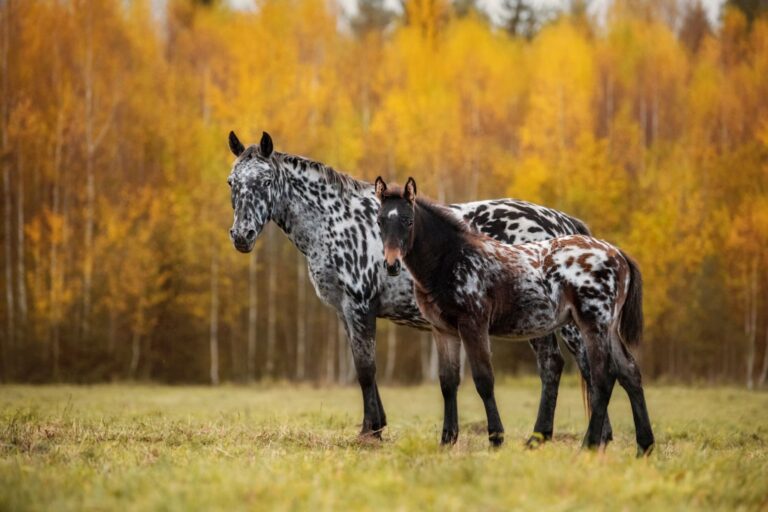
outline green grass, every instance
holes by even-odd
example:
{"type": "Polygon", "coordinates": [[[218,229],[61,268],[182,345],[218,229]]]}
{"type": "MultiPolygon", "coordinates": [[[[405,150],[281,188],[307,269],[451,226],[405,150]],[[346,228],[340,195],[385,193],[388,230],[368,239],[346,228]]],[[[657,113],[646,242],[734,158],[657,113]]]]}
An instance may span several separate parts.
{"type": "Polygon", "coordinates": [[[526,451],[522,444],[531,431],[538,401],[538,381],[528,379],[503,382],[496,391],[507,434],[505,447],[497,451],[488,450],[482,406],[471,385],[463,385],[459,400],[461,426],[460,443],[450,450],[438,447],[443,402],[437,385],[381,389],[390,424],[383,443],[359,442],[356,437],[361,411],[359,392],[356,388],[264,387],[175,387],[108,385],[89,387],[0,387],[0,510],[208,510],[212,509],[343,510],[480,510],[671,509],[768,510],[768,394],[725,388],[648,387],[647,395],[658,446],[650,460],[635,460],[634,430],[626,394],[617,390],[611,408],[616,440],[603,455],[578,451],[586,424],[577,385],[571,380],[562,387],[556,421],[555,440],[536,451],[526,451]]]}

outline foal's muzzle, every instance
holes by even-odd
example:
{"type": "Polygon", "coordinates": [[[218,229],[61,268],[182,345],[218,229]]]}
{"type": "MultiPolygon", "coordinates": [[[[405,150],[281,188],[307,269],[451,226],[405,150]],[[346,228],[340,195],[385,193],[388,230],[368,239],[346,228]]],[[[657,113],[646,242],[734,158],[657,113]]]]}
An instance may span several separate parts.
{"type": "Polygon", "coordinates": [[[401,265],[400,261],[396,259],[392,264],[388,263],[385,259],[384,264],[386,269],[389,276],[396,276],[400,275],[401,265]]]}

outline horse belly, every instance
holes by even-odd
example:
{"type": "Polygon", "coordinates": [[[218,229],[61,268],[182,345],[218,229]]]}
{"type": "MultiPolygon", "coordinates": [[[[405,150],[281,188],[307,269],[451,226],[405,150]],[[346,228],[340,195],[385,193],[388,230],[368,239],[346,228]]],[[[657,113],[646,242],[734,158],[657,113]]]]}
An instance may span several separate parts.
{"type": "Polygon", "coordinates": [[[490,334],[497,336],[514,339],[528,339],[545,335],[557,328],[561,321],[557,306],[550,298],[546,288],[534,279],[505,289],[496,309],[491,317],[490,334]]]}

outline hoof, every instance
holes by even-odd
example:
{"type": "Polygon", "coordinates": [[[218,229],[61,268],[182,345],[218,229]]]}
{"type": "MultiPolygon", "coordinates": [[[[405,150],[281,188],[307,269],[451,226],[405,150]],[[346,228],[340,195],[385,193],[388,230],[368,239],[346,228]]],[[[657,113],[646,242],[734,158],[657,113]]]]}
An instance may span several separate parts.
{"type": "Polygon", "coordinates": [[[458,431],[452,431],[444,430],[441,437],[441,445],[448,446],[456,444],[458,437],[458,431]]]}
{"type": "Polygon", "coordinates": [[[545,435],[539,432],[534,432],[528,439],[525,444],[526,448],[533,450],[538,448],[545,443],[549,439],[545,435]]]}
{"type": "Polygon", "coordinates": [[[652,453],[653,452],[655,447],[655,443],[651,443],[648,447],[644,448],[638,445],[636,457],[638,458],[642,458],[649,457],[652,453]]]}
{"type": "Polygon", "coordinates": [[[383,427],[378,429],[364,429],[358,434],[358,438],[362,440],[373,440],[382,441],[382,435],[383,427]]]}
{"type": "Polygon", "coordinates": [[[504,432],[495,432],[489,434],[489,442],[493,448],[498,448],[503,444],[504,440],[504,432]]]}

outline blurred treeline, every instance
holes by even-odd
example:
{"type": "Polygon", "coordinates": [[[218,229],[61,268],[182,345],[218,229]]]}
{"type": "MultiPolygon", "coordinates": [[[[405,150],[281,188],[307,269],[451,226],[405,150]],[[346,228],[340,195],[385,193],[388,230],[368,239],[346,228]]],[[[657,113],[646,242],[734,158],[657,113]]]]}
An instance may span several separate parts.
{"type": "MultiPolygon", "coordinates": [[[[376,0],[363,1],[354,15],[326,0],[261,0],[253,9],[236,11],[217,1],[1,0],[0,7],[2,234],[1,370],[3,381],[91,381],[131,378],[171,381],[236,381],[265,378],[347,382],[353,375],[344,335],[333,312],[317,301],[300,255],[274,226],[265,231],[251,256],[235,252],[227,237],[232,218],[226,180],[232,160],[225,139],[230,128],[253,144],[265,129],[273,135],[278,150],[307,155],[361,178],[416,176],[423,192],[449,202],[511,195],[557,208],[586,220],[595,234],[620,244],[639,260],[645,276],[647,330],[641,356],[644,374],[653,378],[764,383],[768,366],[768,194],[768,23],[759,2],[730,2],[712,24],[699,3],[615,0],[603,19],[592,19],[588,5],[575,0],[567,12],[542,12],[520,0],[505,0],[502,19],[491,20],[471,1],[409,0],[395,13],[376,0]]],[[[378,340],[380,378],[411,382],[433,375],[434,363],[429,336],[381,321],[378,340]]],[[[525,344],[495,344],[495,362],[502,371],[532,370],[533,358],[525,344]]]]}

